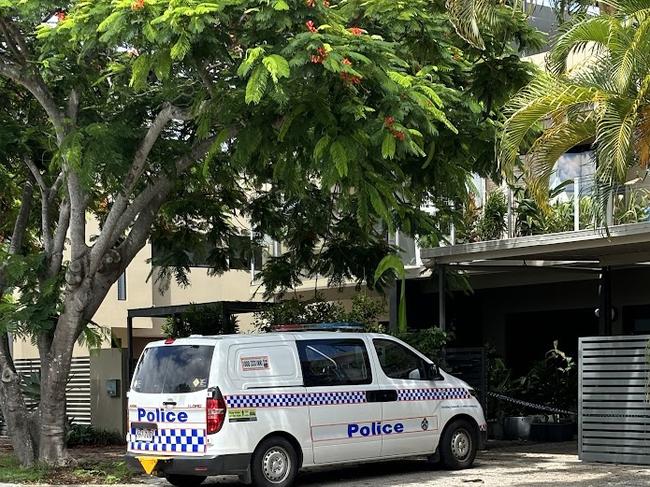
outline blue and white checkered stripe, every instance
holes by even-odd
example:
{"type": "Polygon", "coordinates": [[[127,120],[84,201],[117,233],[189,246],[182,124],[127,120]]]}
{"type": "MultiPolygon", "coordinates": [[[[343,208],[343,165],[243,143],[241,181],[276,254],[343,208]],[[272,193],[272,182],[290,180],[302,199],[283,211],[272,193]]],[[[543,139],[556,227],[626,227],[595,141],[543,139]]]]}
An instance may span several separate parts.
{"type": "Polygon", "coordinates": [[[328,405],[357,404],[367,402],[365,391],[346,391],[344,392],[331,392],[297,393],[263,394],[231,395],[226,397],[226,403],[229,408],[273,408],[328,405]]]}
{"type": "Polygon", "coordinates": [[[469,399],[472,398],[470,394],[465,388],[431,388],[427,389],[416,389],[398,390],[398,401],[415,401],[438,400],[469,399]]]}
{"type": "Polygon", "coordinates": [[[204,453],[206,448],[205,437],[205,430],[201,429],[160,429],[155,432],[152,442],[136,441],[135,430],[133,427],[127,437],[128,449],[134,451],[157,452],[199,453],[204,453]]]}

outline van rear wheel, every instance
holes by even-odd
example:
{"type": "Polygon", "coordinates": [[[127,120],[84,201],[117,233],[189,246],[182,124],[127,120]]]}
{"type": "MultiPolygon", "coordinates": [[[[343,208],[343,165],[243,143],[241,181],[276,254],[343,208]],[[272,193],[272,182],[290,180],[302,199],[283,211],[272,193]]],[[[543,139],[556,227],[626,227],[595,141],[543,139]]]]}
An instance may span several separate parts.
{"type": "Polygon", "coordinates": [[[293,484],[299,468],[297,454],[294,448],[290,442],[284,438],[279,436],[275,436],[266,439],[258,446],[253,455],[251,463],[251,475],[254,487],[287,487],[293,484]]]}
{"type": "Polygon", "coordinates": [[[174,474],[170,474],[165,476],[166,480],[171,484],[176,487],[197,487],[206,480],[207,476],[182,475],[174,474]]]}
{"type": "Polygon", "coordinates": [[[453,470],[465,469],[471,467],[475,459],[478,446],[478,435],[476,429],[467,420],[461,419],[457,419],[451,423],[445,429],[441,438],[439,450],[442,463],[445,468],[453,470]]]}

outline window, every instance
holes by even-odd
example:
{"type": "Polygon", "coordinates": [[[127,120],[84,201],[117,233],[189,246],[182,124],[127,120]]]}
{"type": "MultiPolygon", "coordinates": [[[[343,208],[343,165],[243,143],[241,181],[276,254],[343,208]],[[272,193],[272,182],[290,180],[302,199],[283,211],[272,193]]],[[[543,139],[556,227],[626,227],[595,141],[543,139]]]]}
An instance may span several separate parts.
{"type": "Polygon", "coordinates": [[[117,299],[121,301],[125,301],[127,299],[126,276],[126,271],[124,271],[119,277],[117,283],[117,299]]]}
{"type": "Polygon", "coordinates": [[[177,346],[164,346],[145,349],[136,368],[133,381],[133,391],[141,393],[190,393],[207,389],[210,369],[214,347],[210,346],[188,345],[179,345],[177,346]]]}
{"type": "Polygon", "coordinates": [[[381,339],[377,339],[373,341],[382,369],[387,377],[394,379],[411,380],[428,380],[429,363],[410,350],[398,343],[390,340],[381,339]]]}
{"type": "Polygon", "coordinates": [[[370,384],[372,380],[369,358],[364,341],[355,339],[336,339],[334,340],[300,340],[296,342],[299,352],[305,387],[370,384]]]}

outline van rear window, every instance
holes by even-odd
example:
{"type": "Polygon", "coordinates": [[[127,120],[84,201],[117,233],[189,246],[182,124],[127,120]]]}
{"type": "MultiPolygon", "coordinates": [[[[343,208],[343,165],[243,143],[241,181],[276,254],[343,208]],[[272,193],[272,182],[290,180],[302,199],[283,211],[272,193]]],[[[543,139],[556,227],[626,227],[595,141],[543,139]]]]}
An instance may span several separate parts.
{"type": "Polygon", "coordinates": [[[170,346],[156,347],[145,349],[136,368],[132,385],[132,390],[139,393],[190,393],[207,389],[211,363],[214,347],[199,345],[176,345],[170,346]]]}

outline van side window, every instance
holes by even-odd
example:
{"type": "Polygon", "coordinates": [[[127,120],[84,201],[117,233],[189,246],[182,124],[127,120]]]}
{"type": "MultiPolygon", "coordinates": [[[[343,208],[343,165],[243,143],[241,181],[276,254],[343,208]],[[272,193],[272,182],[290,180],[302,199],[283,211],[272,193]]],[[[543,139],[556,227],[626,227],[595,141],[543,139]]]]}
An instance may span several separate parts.
{"type": "Polygon", "coordinates": [[[373,343],[378,356],[381,367],[387,377],[394,379],[411,380],[428,380],[427,375],[428,365],[426,361],[419,356],[400,344],[391,340],[379,339],[374,339],[373,343]]]}
{"type": "Polygon", "coordinates": [[[356,339],[325,339],[321,340],[297,340],[296,344],[298,349],[305,387],[369,384],[372,382],[372,378],[368,353],[364,341],[356,339]]]}

